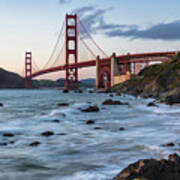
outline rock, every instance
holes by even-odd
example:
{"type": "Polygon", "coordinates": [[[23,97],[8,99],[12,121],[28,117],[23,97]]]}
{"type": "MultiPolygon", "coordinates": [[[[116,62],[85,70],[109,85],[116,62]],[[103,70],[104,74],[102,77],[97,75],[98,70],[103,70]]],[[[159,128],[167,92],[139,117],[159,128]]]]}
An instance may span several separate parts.
{"type": "Polygon", "coordinates": [[[78,90],[78,93],[83,93],[83,91],[82,90],[78,90]]]}
{"type": "Polygon", "coordinates": [[[101,130],[103,128],[99,127],[95,127],[94,130],[101,130]]]}
{"type": "Polygon", "coordinates": [[[56,105],[60,107],[69,106],[69,104],[67,103],[60,103],[56,105]]]}
{"type": "Polygon", "coordinates": [[[56,135],[64,136],[68,134],[65,133],[59,133],[56,135]]]}
{"type": "Polygon", "coordinates": [[[32,147],[37,146],[41,144],[39,141],[35,141],[31,143],[30,142],[29,146],[34,146],[32,147]]]}
{"type": "Polygon", "coordinates": [[[112,94],[108,95],[111,97],[114,97],[114,95],[112,94]]]}
{"type": "Polygon", "coordinates": [[[140,160],[135,163],[130,165],[119,173],[113,180],[179,180],[180,178],[180,157],[176,154],[174,154],[169,156],[168,160],[163,159],[158,161],[159,160],[152,159],[140,160]]]}
{"type": "Polygon", "coordinates": [[[128,105],[128,103],[122,103],[122,102],[110,99],[107,100],[102,103],[104,105],[128,105]]]}
{"type": "Polygon", "coordinates": [[[5,142],[0,142],[0,146],[7,146],[9,144],[5,142]]]}
{"type": "Polygon", "coordinates": [[[91,120],[89,120],[85,123],[88,125],[95,124],[95,121],[91,120]]]}
{"type": "Polygon", "coordinates": [[[10,141],[9,144],[14,144],[16,142],[14,141],[10,141]]]}
{"type": "Polygon", "coordinates": [[[165,100],[165,103],[169,105],[178,104],[180,103],[180,96],[174,95],[170,95],[172,96],[167,96],[165,100]]]}
{"type": "Polygon", "coordinates": [[[65,89],[64,88],[63,93],[69,93],[69,90],[67,89],[65,89]]]}
{"type": "Polygon", "coordinates": [[[153,102],[151,102],[146,105],[149,107],[159,107],[153,102]]]}
{"type": "Polygon", "coordinates": [[[87,92],[91,94],[95,92],[93,90],[89,90],[89,91],[87,92]]]}
{"type": "Polygon", "coordinates": [[[89,106],[89,107],[85,109],[81,109],[82,112],[99,112],[99,110],[98,106],[89,106]]]}
{"type": "Polygon", "coordinates": [[[124,131],[126,129],[124,127],[120,127],[119,129],[120,131],[124,131]]]}
{"type": "Polygon", "coordinates": [[[164,144],[161,146],[166,147],[174,147],[175,145],[175,144],[171,142],[171,143],[164,144]]]}
{"type": "Polygon", "coordinates": [[[0,107],[3,107],[3,105],[4,104],[0,103],[0,107]]]}
{"type": "Polygon", "coordinates": [[[60,120],[52,120],[52,122],[56,123],[60,123],[60,120]]]}
{"type": "Polygon", "coordinates": [[[54,135],[54,132],[50,131],[48,131],[41,133],[42,136],[46,136],[46,137],[54,135]]]}
{"type": "Polygon", "coordinates": [[[10,133],[4,133],[3,136],[6,137],[14,137],[14,134],[10,133]]]}

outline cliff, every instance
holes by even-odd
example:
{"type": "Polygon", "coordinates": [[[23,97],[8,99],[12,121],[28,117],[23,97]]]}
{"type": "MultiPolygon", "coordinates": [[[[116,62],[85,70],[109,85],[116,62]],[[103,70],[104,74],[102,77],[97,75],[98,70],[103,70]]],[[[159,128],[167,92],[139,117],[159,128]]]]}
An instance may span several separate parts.
{"type": "Polygon", "coordinates": [[[153,97],[159,100],[159,101],[164,102],[168,104],[180,103],[180,53],[178,53],[178,54],[168,61],[160,64],[156,64],[148,67],[144,69],[136,76],[132,76],[131,79],[121,84],[119,84],[113,87],[112,90],[117,92],[121,92],[137,96],[138,95],[144,97],[153,97]]]}

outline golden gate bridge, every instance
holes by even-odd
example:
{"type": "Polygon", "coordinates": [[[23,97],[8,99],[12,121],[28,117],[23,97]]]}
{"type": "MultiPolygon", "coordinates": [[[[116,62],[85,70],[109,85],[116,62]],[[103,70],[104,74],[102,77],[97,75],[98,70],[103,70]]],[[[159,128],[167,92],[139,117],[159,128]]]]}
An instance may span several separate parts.
{"type": "Polygon", "coordinates": [[[82,21],[78,18],[76,14],[66,14],[65,21],[62,26],[56,43],[50,56],[50,57],[44,67],[40,71],[32,56],[32,52],[25,52],[25,88],[30,89],[32,88],[32,79],[38,76],[53,72],[62,71],[66,71],[65,89],[73,88],[78,89],[78,68],[96,67],[96,88],[107,88],[128,79],[127,72],[131,75],[132,74],[137,74],[143,67],[147,66],[153,62],[161,62],[166,61],[177,53],[175,51],[163,52],[156,52],[137,54],[133,54],[121,55],[117,56],[113,52],[112,56],[108,56],[100,46],[96,42],[92,37],[88,30],[82,21]],[[65,26],[65,38],[61,48],[58,52],[57,56],[54,61],[52,60],[57,50],[63,33],[64,28],[65,26]],[[95,48],[97,52],[88,45],[84,39],[84,37],[89,39],[91,43],[95,48]],[[83,61],[79,61],[80,57],[80,51],[83,56],[83,61]],[[85,55],[91,55],[90,59],[85,60],[85,55]],[[60,66],[59,60],[64,60],[64,64],[60,66]],[[79,42],[81,42],[84,48],[79,48],[79,42]],[[140,64],[140,68],[136,69],[140,64]],[[102,58],[98,55],[101,54],[102,58]]]}

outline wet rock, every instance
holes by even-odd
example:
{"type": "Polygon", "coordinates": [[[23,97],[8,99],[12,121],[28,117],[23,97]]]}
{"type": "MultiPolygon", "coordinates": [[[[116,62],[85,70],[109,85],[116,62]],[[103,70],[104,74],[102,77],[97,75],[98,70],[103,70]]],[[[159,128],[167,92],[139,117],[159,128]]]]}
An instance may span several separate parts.
{"type": "Polygon", "coordinates": [[[64,136],[68,134],[65,133],[59,133],[56,135],[64,136]]]}
{"type": "Polygon", "coordinates": [[[114,95],[112,94],[108,95],[111,97],[114,97],[114,95]]]}
{"type": "Polygon", "coordinates": [[[7,146],[9,144],[6,142],[0,142],[0,146],[7,146]]]}
{"type": "Polygon", "coordinates": [[[102,103],[104,105],[128,105],[128,103],[122,103],[122,102],[110,99],[107,100],[102,103]]]}
{"type": "Polygon", "coordinates": [[[56,105],[60,107],[69,106],[69,104],[67,103],[60,103],[56,105]]]}
{"type": "Polygon", "coordinates": [[[120,127],[119,129],[120,131],[124,131],[126,129],[124,127],[120,127]]]}
{"type": "Polygon", "coordinates": [[[3,107],[3,105],[4,104],[0,103],[0,107],[3,107]]]}
{"type": "Polygon", "coordinates": [[[60,123],[60,120],[52,120],[52,122],[56,123],[60,123]]]}
{"type": "Polygon", "coordinates": [[[176,154],[174,154],[169,156],[168,160],[163,159],[158,161],[159,160],[152,159],[140,160],[135,163],[130,165],[122,171],[121,172],[120,174],[116,176],[113,180],[179,180],[180,178],[180,157],[176,154]]]}
{"type": "Polygon", "coordinates": [[[50,131],[47,131],[40,134],[43,136],[44,136],[48,137],[54,135],[54,132],[50,131]]]}
{"type": "Polygon", "coordinates": [[[151,102],[146,105],[149,107],[159,107],[153,102],[151,102]]]}
{"type": "Polygon", "coordinates": [[[98,106],[89,106],[89,107],[85,109],[81,109],[82,112],[99,112],[99,110],[98,106]]]}
{"type": "Polygon", "coordinates": [[[103,128],[99,127],[95,127],[94,130],[101,130],[103,128]]]}
{"type": "Polygon", "coordinates": [[[3,136],[6,137],[14,137],[14,134],[10,133],[4,133],[3,136]]]}
{"type": "Polygon", "coordinates": [[[172,96],[167,96],[165,100],[165,103],[169,105],[178,104],[180,103],[180,95],[170,95],[172,96]]]}
{"type": "Polygon", "coordinates": [[[85,123],[88,125],[96,124],[95,123],[95,121],[93,120],[89,120],[85,123]]]}
{"type": "Polygon", "coordinates": [[[10,141],[9,144],[14,144],[16,142],[14,141],[10,141]]]}
{"type": "Polygon", "coordinates": [[[83,93],[83,91],[82,90],[78,90],[78,93],[83,93]]]}
{"type": "Polygon", "coordinates": [[[89,90],[89,91],[87,92],[91,94],[95,92],[93,90],[89,90]]]}
{"type": "Polygon", "coordinates": [[[174,147],[176,145],[174,143],[170,142],[171,143],[163,144],[162,147],[174,147]]]}
{"type": "Polygon", "coordinates": [[[63,93],[69,93],[69,90],[67,89],[65,89],[64,88],[63,93]]]}
{"type": "Polygon", "coordinates": [[[31,143],[28,145],[34,147],[40,145],[41,143],[39,141],[35,141],[31,143]]]}

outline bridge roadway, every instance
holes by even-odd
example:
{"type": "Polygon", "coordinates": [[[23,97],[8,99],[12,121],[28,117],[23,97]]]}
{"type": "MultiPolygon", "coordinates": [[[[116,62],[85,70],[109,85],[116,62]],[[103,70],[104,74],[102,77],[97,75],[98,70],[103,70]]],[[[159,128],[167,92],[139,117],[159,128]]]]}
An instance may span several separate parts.
{"type": "MultiPolygon", "coordinates": [[[[162,60],[157,58],[163,57],[171,57],[175,55],[177,53],[174,51],[170,51],[168,52],[155,52],[151,53],[135,54],[131,54],[121,55],[116,57],[118,61],[118,64],[135,63],[143,63],[147,62],[160,61],[164,61],[164,59],[162,58],[162,60]],[[150,59],[152,58],[156,58],[158,59],[150,59]]],[[[66,65],[60,65],[60,66],[48,68],[48,69],[41,70],[32,74],[32,75],[27,78],[32,78],[45,74],[60,71],[66,70],[66,65]]],[[[91,60],[87,61],[81,62],[69,64],[68,68],[70,69],[73,68],[82,68],[96,66],[96,60],[91,60]]],[[[98,60],[102,62],[103,63],[110,63],[111,57],[107,57],[109,58],[104,58],[98,60]]]]}

